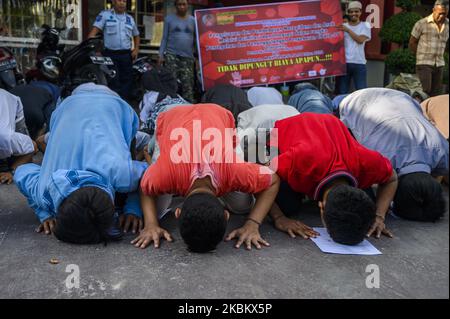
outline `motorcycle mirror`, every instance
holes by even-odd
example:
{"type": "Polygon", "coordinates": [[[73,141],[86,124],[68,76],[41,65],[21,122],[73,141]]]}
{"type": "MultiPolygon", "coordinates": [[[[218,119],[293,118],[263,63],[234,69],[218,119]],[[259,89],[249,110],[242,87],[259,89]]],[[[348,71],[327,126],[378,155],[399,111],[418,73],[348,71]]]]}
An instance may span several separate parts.
{"type": "Polygon", "coordinates": [[[0,81],[9,89],[14,88],[16,85],[16,77],[14,72],[12,69],[8,69],[10,70],[7,70],[0,72],[0,81]]]}

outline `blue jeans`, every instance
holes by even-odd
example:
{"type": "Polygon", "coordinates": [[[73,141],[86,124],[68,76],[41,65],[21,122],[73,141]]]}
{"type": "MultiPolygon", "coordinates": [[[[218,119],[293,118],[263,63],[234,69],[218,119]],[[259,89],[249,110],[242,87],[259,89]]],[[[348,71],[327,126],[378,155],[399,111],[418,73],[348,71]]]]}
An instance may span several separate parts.
{"type": "Polygon", "coordinates": [[[338,78],[338,94],[346,94],[350,93],[351,80],[353,79],[354,87],[356,91],[362,89],[367,88],[367,69],[365,64],[361,64],[347,63],[347,75],[338,78]]]}

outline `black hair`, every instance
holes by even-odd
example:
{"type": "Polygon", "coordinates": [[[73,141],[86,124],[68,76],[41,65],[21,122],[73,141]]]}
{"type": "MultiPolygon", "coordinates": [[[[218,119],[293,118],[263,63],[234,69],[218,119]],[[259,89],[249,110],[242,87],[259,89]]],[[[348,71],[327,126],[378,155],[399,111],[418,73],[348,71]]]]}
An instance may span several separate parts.
{"type": "Polygon", "coordinates": [[[405,219],[417,221],[434,222],[444,216],[446,209],[446,205],[443,190],[441,186],[429,173],[419,172],[400,176],[398,180],[398,186],[394,201],[394,211],[396,215],[405,219]]]}
{"type": "Polygon", "coordinates": [[[107,240],[107,230],[113,224],[114,206],[112,198],[103,190],[97,187],[82,187],[69,195],[60,205],[57,210],[56,223],[54,234],[59,240],[70,243],[79,244],[95,244],[107,240]]]}
{"type": "Polygon", "coordinates": [[[179,223],[180,233],[189,250],[193,252],[204,253],[214,250],[219,242],[223,239],[226,229],[227,223],[225,215],[224,207],[216,197],[210,194],[204,193],[197,193],[186,198],[181,209],[181,215],[179,223]]]}
{"type": "Polygon", "coordinates": [[[356,245],[363,241],[374,221],[376,216],[376,211],[375,204],[363,190],[347,185],[337,185],[330,190],[326,202],[324,212],[324,220],[329,233],[332,239],[338,243],[348,245],[356,245]]]}
{"type": "Polygon", "coordinates": [[[243,112],[253,107],[249,102],[247,93],[242,89],[230,84],[218,84],[204,93],[201,99],[201,103],[213,103],[218,105],[232,112],[237,124],[238,115],[243,112]]]}
{"type": "Polygon", "coordinates": [[[168,96],[175,98],[177,97],[178,85],[177,79],[176,79],[171,71],[165,67],[155,67],[150,70],[144,73],[141,80],[143,86],[146,90],[158,92],[158,97],[156,103],[161,101],[168,96]]]}

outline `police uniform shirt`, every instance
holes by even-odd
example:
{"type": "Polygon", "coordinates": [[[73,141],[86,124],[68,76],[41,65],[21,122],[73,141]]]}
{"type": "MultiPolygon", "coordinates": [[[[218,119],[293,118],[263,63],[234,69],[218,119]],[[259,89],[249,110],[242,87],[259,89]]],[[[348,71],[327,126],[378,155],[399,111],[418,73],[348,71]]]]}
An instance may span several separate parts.
{"type": "Polygon", "coordinates": [[[136,23],[131,15],[125,13],[123,14],[116,14],[114,10],[103,10],[97,17],[93,25],[95,27],[103,31],[104,35],[104,43],[106,48],[112,50],[130,50],[132,46],[131,38],[139,35],[136,23]]]}

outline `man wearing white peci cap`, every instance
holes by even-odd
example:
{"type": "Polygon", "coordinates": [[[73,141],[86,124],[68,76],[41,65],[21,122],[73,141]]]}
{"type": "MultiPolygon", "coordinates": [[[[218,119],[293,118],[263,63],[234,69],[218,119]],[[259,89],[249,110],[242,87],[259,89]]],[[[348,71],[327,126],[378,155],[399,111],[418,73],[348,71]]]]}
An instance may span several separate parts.
{"type": "Polygon", "coordinates": [[[367,72],[366,65],[367,61],[365,57],[365,43],[371,39],[371,28],[369,23],[360,21],[362,10],[362,4],[358,1],[352,1],[349,5],[347,11],[350,18],[348,23],[344,23],[340,28],[340,30],[344,31],[345,41],[345,46],[347,69],[347,75],[343,76],[338,79],[338,90],[339,94],[346,94],[350,93],[351,80],[353,81],[355,90],[367,88],[367,72]]]}

